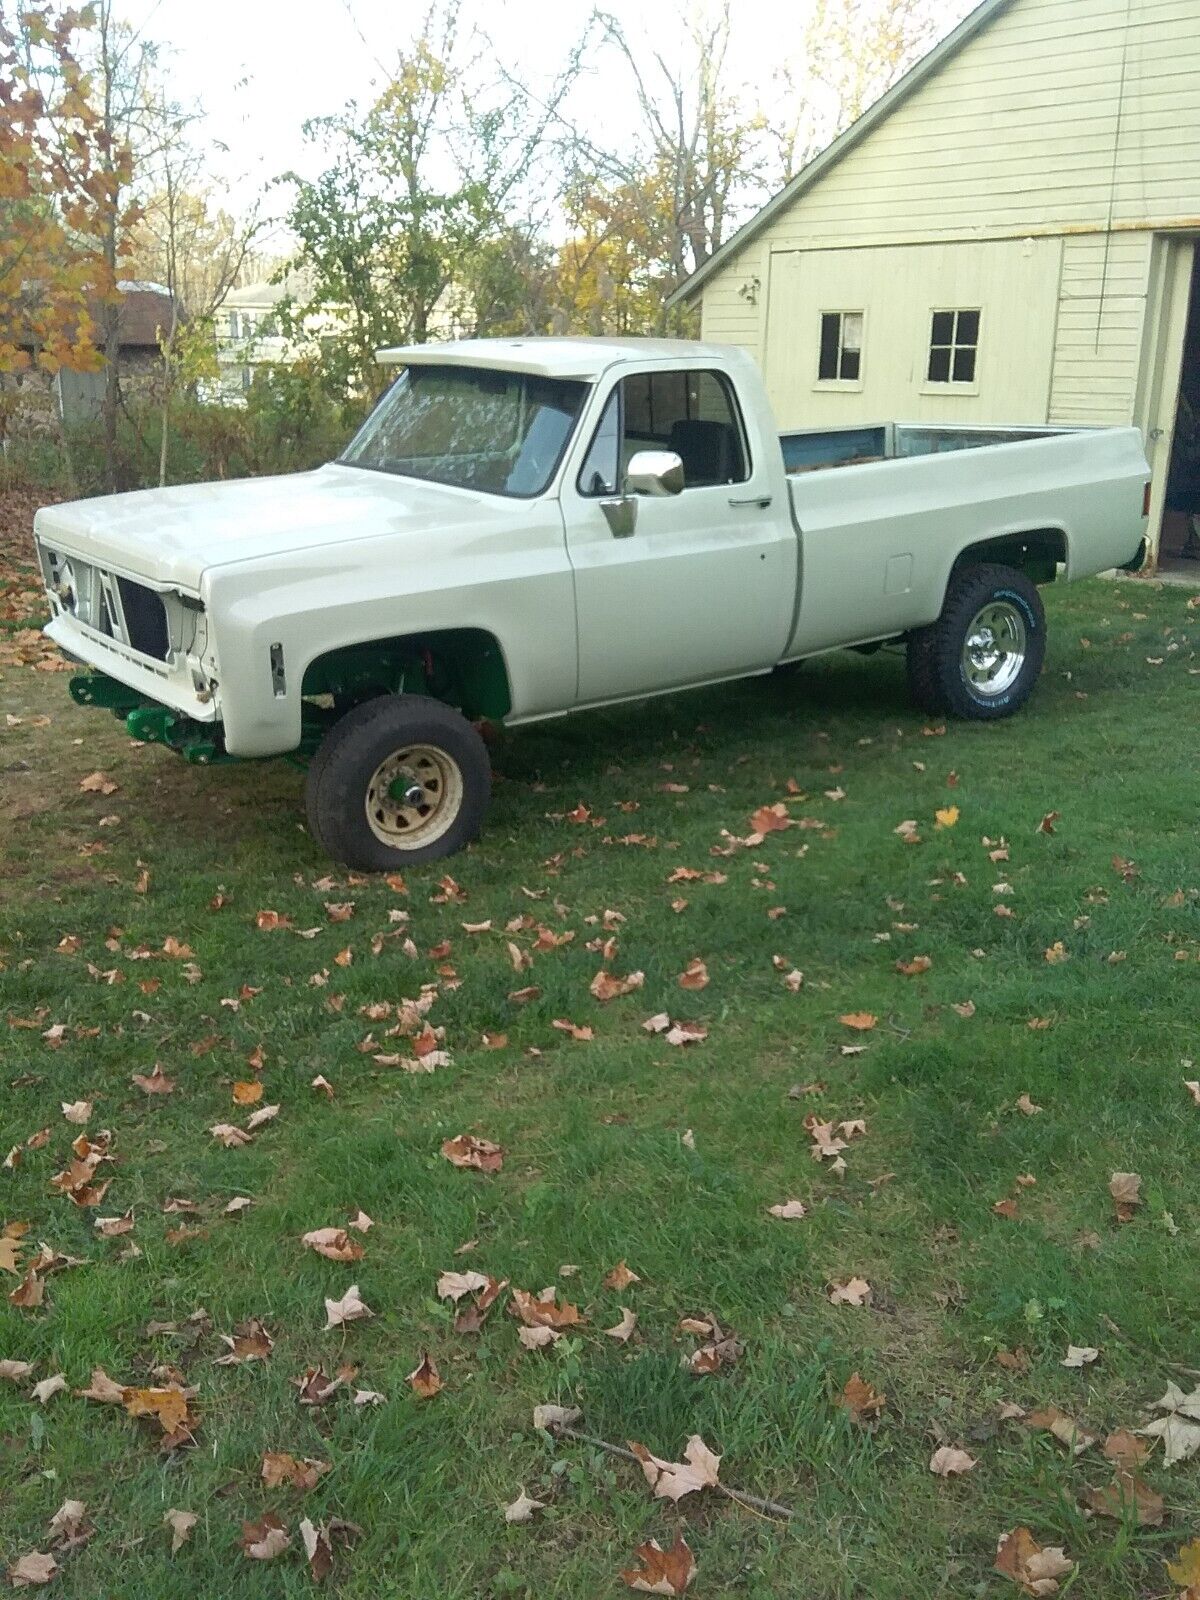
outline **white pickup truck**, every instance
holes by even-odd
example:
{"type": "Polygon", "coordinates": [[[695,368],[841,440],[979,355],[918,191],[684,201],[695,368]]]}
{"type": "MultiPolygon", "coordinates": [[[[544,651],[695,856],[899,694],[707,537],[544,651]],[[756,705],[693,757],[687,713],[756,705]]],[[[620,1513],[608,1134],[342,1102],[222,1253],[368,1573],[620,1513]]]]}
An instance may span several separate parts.
{"type": "Polygon", "coordinates": [[[906,643],[912,692],[923,710],[989,720],[1012,714],[1030,696],[1044,662],[1045,622],[1037,585],[1142,564],[1149,474],[1138,431],[885,426],[779,435],[754,362],[738,349],[683,341],[527,338],[447,343],[380,352],[400,373],[339,460],[311,473],[94,498],[39,510],[34,533],[52,613],[46,633],[91,671],[71,682],[76,700],[113,709],[137,737],[161,740],[195,762],[292,753],[307,759],[307,815],[313,836],[333,857],[360,869],[388,869],[453,853],[479,832],[491,791],[488,753],[474,722],[520,723],[756,673],[840,647],[906,643]]]}

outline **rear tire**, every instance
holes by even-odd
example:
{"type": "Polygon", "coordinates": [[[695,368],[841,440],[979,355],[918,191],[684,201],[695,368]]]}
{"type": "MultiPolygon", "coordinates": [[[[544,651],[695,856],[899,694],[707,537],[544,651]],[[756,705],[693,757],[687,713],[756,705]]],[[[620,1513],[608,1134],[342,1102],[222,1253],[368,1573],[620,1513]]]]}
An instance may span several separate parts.
{"type": "Polygon", "coordinates": [[[1038,589],[1022,571],[998,565],[979,565],[961,569],[951,580],[941,615],[934,623],[911,634],[908,644],[908,679],[915,704],[931,714],[949,714],[972,720],[997,720],[1014,714],[1027,702],[1040,676],[1046,651],[1045,613],[1038,589]]]}
{"type": "Polygon", "coordinates": [[[480,831],[490,798],[490,765],[483,739],[467,720],[451,708],[426,696],[383,695],[356,706],[329,729],[309,768],[306,789],[306,815],[314,839],[332,858],[361,871],[394,871],[447,856],[465,847],[480,831]]]}

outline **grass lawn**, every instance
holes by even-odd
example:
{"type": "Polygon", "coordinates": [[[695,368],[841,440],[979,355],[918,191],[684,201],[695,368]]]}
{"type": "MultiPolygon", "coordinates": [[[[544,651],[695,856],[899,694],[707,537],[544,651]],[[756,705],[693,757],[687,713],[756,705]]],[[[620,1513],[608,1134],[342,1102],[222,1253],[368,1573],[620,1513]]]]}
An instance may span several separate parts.
{"type": "Polygon", "coordinates": [[[1166,1504],[1161,1527],[1090,1516],[1080,1497],[1114,1478],[1099,1442],[1077,1455],[1014,1415],[1055,1405],[1099,1436],[1141,1425],[1179,1366],[1200,1366],[1200,1111],[1183,1084],[1200,1049],[1200,886],[1196,735],[1200,618],[1181,589],[1097,582],[1048,596],[1052,641],[1044,683],[1025,715],[1000,726],[931,726],[907,704],[898,658],[834,658],[791,674],[506,735],[488,832],[470,853],[391,886],[331,869],[301,829],[301,775],[284,763],[195,770],[68,701],[63,675],[1,665],[0,814],[0,1152],[24,1147],[0,1180],[0,1221],[30,1223],[7,1292],[42,1242],[81,1263],[45,1274],[41,1309],[0,1302],[0,1358],[37,1364],[29,1377],[0,1385],[0,1567],[49,1546],[46,1524],[66,1497],[86,1502],[91,1540],[58,1556],[60,1595],[273,1596],[311,1591],[298,1524],[343,1517],[362,1529],[326,1585],[344,1597],[615,1596],[638,1543],[684,1534],[699,1567],[692,1595],[835,1600],[1016,1595],[992,1566],[999,1535],[1020,1525],[1079,1564],[1060,1592],[1100,1600],[1175,1594],[1163,1564],[1200,1531],[1200,1457],[1165,1470],[1158,1442],[1140,1474],[1166,1504]],[[532,1429],[536,1403],[578,1405],[587,1434],[676,1461],[693,1432],[722,1456],[721,1482],[793,1508],[787,1523],[705,1490],[672,1506],[631,1463],[532,1429]],[[531,1291],[553,1284],[586,1317],[549,1349],[524,1350],[505,1295],[476,1334],[457,1333],[435,1286],[443,1271],[479,1271],[531,1291]],[[193,1386],[194,1446],[163,1452],[154,1423],[75,1395],[98,1365],[123,1386],[193,1386]],[[90,1100],[89,1134],[112,1130],[107,1194],[88,1210],[51,1186],[79,1132],[60,1106],[90,1100]],[[426,991],[447,1063],[419,1075],[374,1059],[413,1055],[412,1039],[387,1036],[400,1002],[426,991]],[[737,1332],[741,1359],[704,1377],[684,1365],[702,1341],[677,1324],[704,1315],[737,1332]],[[344,1225],[361,1207],[373,1220],[357,1262],[326,1260],[299,1242],[307,1230],[344,1225]],[[241,1148],[223,1148],[208,1129],[249,1120],[231,1085],[259,1081],[277,1113],[241,1148]],[[271,1450],[330,1464],[313,1489],[262,1486],[259,1462],[271,1450]],[[286,1524],[292,1544],[271,1563],[242,1554],[242,1524],[269,1511],[286,1524]],[[217,1366],[223,1335],[257,1317],[275,1342],[267,1360],[217,1366]],[[503,1146],[498,1174],[456,1169],[439,1148],[463,1132],[503,1146]],[[301,1406],[293,1379],[349,1361],[357,1375],[320,1407],[301,1406]],[[812,1156],[808,1118],[865,1123],[836,1161],[812,1156]],[[855,1371],[887,1398],[873,1433],[837,1401],[855,1371]],[[354,1285],[375,1316],[327,1333],[323,1303],[354,1285]],[[657,1012],[707,1027],[704,1042],[675,1047],[641,1025],[657,1012]],[[778,801],[797,823],[746,848],[752,812],[778,801]],[[1140,1205],[1120,1224],[1108,1189],[1113,1172],[1140,1174],[1140,1205]],[[938,1445],[964,1446],[978,1464],[961,1478],[928,1470],[938,1445]],[[442,1392],[422,1400],[406,1382],[425,1350],[441,1372],[442,1392]],[[600,968],[645,984],[605,1004],[588,990],[600,968]],[[859,1276],[871,1285],[866,1306],[830,1303],[829,1285],[859,1276]],[[196,1513],[191,1540],[171,1555],[167,1509],[196,1513]],[[522,1486],[545,1506],[522,1526],[503,1519],[522,1486]],[[158,1063],[175,1092],[148,1095],[130,1080],[158,1063]],[[61,1371],[70,1387],[38,1405],[31,1385],[61,1371]],[[93,1220],[130,1212],[132,1231],[103,1238],[93,1220]],[[808,1209],[801,1221],[774,1220],[766,1208],[794,1198],[808,1209]],[[616,1292],[603,1279],[623,1259],[641,1280],[616,1292]],[[626,1344],[606,1335],[626,1306],[639,1320],[626,1344]],[[1068,1344],[1099,1348],[1094,1364],[1064,1367],[1068,1344]],[[693,957],[707,964],[707,987],[678,983],[693,957]],[[109,796],[79,786],[96,769],[118,786],[109,796]],[[571,941],[536,951],[541,926],[571,941]],[[724,880],[669,881],[681,867],[724,880]],[[293,926],[258,927],[264,909],[293,926]],[[578,1042],[555,1019],[595,1032],[578,1042]]]}

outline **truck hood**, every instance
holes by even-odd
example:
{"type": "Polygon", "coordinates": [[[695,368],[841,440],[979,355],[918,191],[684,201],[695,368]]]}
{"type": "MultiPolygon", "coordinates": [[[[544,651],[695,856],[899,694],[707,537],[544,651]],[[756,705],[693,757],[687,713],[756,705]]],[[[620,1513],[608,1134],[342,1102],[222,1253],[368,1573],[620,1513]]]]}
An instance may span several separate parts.
{"type": "Polygon", "coordinates": [[[420,533],[437,525],[464,524],[478,531],[484,521],[510,521],[521,503],[470,491],[332,463],[313,472],[146,490],[69,502],[38,511],[34,531],[45,545],[150,582],[198,593],[204,572],[211,568],[369,537],[420,533]]]}

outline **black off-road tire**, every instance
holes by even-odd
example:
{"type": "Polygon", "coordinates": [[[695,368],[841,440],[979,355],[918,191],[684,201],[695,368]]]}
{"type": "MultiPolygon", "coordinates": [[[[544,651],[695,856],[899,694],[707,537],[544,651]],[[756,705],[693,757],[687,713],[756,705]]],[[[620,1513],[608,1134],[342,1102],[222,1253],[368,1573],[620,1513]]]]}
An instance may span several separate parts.
{"type": "Polygon", "coordinates": [[[461,714],[440,702],[422,695],[385,695],[364,702],[345,714],[326,734],[309,768],[305,795],[308,825],[314,839],[329,856],[359,871],[397,871],[458,852],[479,835],[490,799],[491,777],[488,753],[480,734],[461,714]],[[393,829],[389,832],[386,814],[396,808],[371,807],[376,827],[368,813],[368,798],[375,775],[402,750],[427,749],[443,764],[439,805],[445,808],[425,842],[418,817],[410,845],[393,829]]]}
{"type": "Polygon", "coordinates": [[[1021,571],[994,563],[961,568],[951,579],[941,615],[934,623],[911,634],[907,646],[908,682],[915,705],[928,713],[974,720],[998,720],[1012,715],[1026,704],[1041,674],[1046,650],[1045,612],[1037,586],[1021,571]],[[972,623],[991,605],[1011,611],[1023,627],[1023,661],[1012,679],[991,692],[972,681],[964,657],[972,623]]]}

